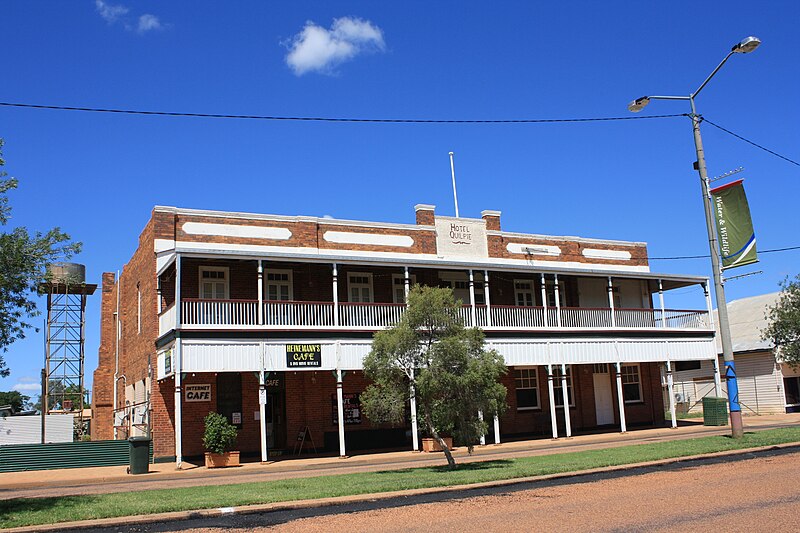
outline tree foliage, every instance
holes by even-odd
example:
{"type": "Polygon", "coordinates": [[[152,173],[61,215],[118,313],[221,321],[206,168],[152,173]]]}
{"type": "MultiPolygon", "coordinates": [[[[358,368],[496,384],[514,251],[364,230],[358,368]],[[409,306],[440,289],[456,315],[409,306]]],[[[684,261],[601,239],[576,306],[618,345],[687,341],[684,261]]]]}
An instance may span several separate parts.
{"type": "Polygon", "coordinates": [[[781,284],[782,291],[775,305],[767,309],[766,316],[768,327],[762,331],[762,339],[771,341],[774,345],[777,354],[782,361],[794,367],[800,366],[800,274],[793,280],[785,279],[781,284]]]}
{"type": "Polygon", "coordinates": [[[19,412],[23,410],[30,399],[27,395],[22,394],[18,391],[12,391],[0,392],[0,406],[10,405],[12,409],[12,412],[19,412]]]}
{"type": "MultiPolygon", "coordinates": [[[[24,227],[18,227],[0,233],[0,351],[7,352],[8,348],[14,341],[24,338],[26,330],[31,327],[30,320],[39,315],[34,298],[38,292],[38,284],[45,278],[45,267],[48,263],[69,258],[80,251],[81,244],[72,242],[69,236],[56,227],[46,232],[30,232],[24,227]]],[[[17,187],[18,183],[15,178],[7,178],[7,173],[1,170],[5,163],[2,155],[3,139],[0,139],[0,226],[5,226],[12,216],[7,193],[17,187]]],[[[0,356],[0,377],[8,376],[9,370],[1,353],[0,356]]]]}
{"type": "MultiPolygon", "coordinates": [[[[88,398],[86,396],[86,391],[81,389],[78,385],[73,384],[65,385],[63,381],[57,379],[48,381],[48,411],[69,410],[79,410],[81,403],[81,396],[84,396],[84,405],[89,406],[88,398]],[[65,401],[72,401],[70,409],[66,409],[65,401]]],[[[40,394],[33,405],[34,409],[40,411],[42,407],[42,395],[40,394]]]]}
{"type": "Polygon", "coordinates": [[[457,442],[465,444],[471,454],[474,445],[487,431],[487,424],[478,418],[478,410],[490,418],[505,410],[506,389],[498,380],[507,371],[502,357],[495,350],[485,350],[483,333],[479,328],[466,329],[459,317],[461,302],[455,301],[451,289],[414,286],[408,295],[408,308],[397,325],[374,335],[372,349],[364,362],[365,375],[374,382],[361,395],[363,410],[373,422],[398,424],[404,421],[407,403],[414,394],[421,425],[443,447],[450,468],[456,464],[442,437],[449,434],[457,442]]]}

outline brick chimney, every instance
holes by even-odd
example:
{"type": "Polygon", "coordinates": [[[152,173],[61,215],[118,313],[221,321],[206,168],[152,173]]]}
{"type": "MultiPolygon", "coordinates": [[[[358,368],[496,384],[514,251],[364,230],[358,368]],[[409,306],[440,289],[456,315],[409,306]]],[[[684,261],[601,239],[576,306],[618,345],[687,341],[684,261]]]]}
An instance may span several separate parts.
{"type": "Polygon", "coordinates": [[[434,213],[435,209],[435,205],[419,204],[414,206],[416,214],[416,223],[419,225],[424,225],[433,226],[435,223],[434,213]]]}
{"type": "Polygon", "coordinates": [[[486,221],[486,226],[487,230],[501,231],[500,219],[501,213],[500,211],[488,210],[483,210],[481,214],[482,219],[486,221]]]}

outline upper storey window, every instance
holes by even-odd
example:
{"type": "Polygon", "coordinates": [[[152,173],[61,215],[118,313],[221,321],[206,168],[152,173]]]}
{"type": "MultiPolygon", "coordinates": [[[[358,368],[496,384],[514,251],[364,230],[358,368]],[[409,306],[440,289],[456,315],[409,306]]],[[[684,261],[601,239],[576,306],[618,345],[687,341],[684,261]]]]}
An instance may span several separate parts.
{"type": "Polygon", "coordinates": [[[229,298],[229,269],[226,267],[215,267],[201,266],[199,269],[199,276],[200,282],[199,291],[200,299],[211,299],[220,300],[229,298]]]}
{"type": "Polygon", "coordinates": [[[356,303],[373,303],[372,273],[348,273],[348,283],[349,301],[356,303]]]}
{"type": "Polygon", "coordinates": [[[269,301],[289,301],[293,299],[292,288],[292,274],[291,270],[269,270],[265,272],[266,298],[269,301]]]}

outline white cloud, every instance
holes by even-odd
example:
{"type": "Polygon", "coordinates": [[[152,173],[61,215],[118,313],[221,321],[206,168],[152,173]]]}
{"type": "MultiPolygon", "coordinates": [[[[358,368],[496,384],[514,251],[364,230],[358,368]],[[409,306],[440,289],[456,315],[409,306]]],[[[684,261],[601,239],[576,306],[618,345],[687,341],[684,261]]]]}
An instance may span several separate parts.
{"type": "Polygon", "coordinates": [[[309,21],[302,30],[289,41],[289,52],[284,60],[297,76],[310,72],[331,73],[334,67],[366,52],[383,51],[385,46],[382,30],[370,22],[358,18],[343,17],[334,19],[331,29],[326,29],[309,21]]]}
{"type": "Polygon", "coordinates": [[[137,19],[135,16],[128,16],[130,10],[126,6],[119,4],[112,4],[108,3],[104,0],[95,0],[96,9],[99,15],[110,25],[118,23],[128,31],[133,31],[142,34],[152,31],[165,29],[166,25],[155,15],[148,13],[140,15],[137,19]]]}
{"type": "Polygon", "coordinates": [[[16,383],[11,389],[17,391],[24,393],[32,392],[33,393],[40,393],[41,385],[38,383],[16,383]]]}
{"type": "Polygon", "coordinates": [[[139,17],[137,29],[137,33],[145,33],[152,30],[160,30],[164,28],[164,27],[157,16],[150,14],[144,14],[139,17]]]}
{"type": "Polygon", "coordinates": [[[127,14],[129,10],[128,8],[122,5],[115,5],[109,4],[102,0],[95,0],[96,9],[100,16],[110,24],[114,23],[121,17],[127,14]]]}

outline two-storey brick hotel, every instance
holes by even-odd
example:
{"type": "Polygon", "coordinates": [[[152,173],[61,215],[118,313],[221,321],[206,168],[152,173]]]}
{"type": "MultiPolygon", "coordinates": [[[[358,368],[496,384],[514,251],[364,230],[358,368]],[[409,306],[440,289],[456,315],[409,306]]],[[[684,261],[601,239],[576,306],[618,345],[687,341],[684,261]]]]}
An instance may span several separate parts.
{"type": "Polygon", "coordinates": [[[239,450],[257,456],[294,450],[302,433],[305,446],[346,454],[347,450],[418,446],[416,416],[410,405],[405,428],[374,425],[361,413],[359,395],[367,384],[361,370],[374,331],[394,324],[403,313],[406,293],[413,284],[451,287],[463,304],[463,321],[484,329],[488,345],[502,354],[510,370],[503,380],[508,390],[508,410],[491,425],[490,443],[510,436],[570,436],[573,430],[665,424],[662,383],[671,381],[671,361],[716,359],[706,278],[650,273],[645,243],[502,232],[499,211],[483,211],[481,219],[436,216],[432,205],[416,205],[416,225],[156,207],[139,240],[139,247],[118,278],[104,273],[102,288],[102,327],[99,366],[94,375],[94,438],[121,438],[150,432],[156,459],[177,461],[202,454],[203,416],[218,411],[239,427],[239,450]],[[665,291],[701,285],[707,295],[699,310],[665,309],[665,291]]]}

